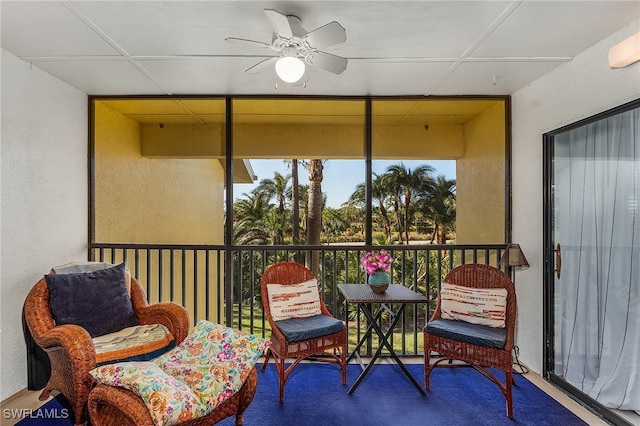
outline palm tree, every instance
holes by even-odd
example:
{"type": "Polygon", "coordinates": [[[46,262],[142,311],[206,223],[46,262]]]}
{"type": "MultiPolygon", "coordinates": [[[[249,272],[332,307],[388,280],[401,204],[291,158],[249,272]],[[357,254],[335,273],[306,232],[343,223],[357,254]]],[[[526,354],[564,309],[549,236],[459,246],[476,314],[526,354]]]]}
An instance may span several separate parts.
{"type": "Polygon", "coordinates": [[[445,244],[447,231],[451,229],[455,222],[456,214],[456,204],[455,200],[456,180],[449,180],[443,175],[439,175],[426,201],[425,210],[425,214],[433,221],[434,229],[431,242],[435,239],[438,244],[445,244]]]}
{"type": "MultiPolygon", "coordinates": [[[[385,184],[384,176],[374,174],[374,178],[372,182],[372,201],[377,202],[378,208],[383,220],[382,226],[387,240],[391,240],[391,221],[389,217],[386,205],[390,198],[390,190],[385,184]]],[[[357,185],[355,190],[349,200],[349,204],[357,203],[363,205],[365,201],[366,184],[362,183],[357,185]]]]}
{"type": "Polygon", "coordinates": [[[277,206],[277,212],[280,218],[274,218],[271,224],[276,227],[269,227],[271,233],[276,232],[273,237],[273,244],[282,244],[284,241],[286,226],[283,225],[287,215],[286,213],[287,195],[289,188],[288,183],[291,176],[289,175],[283,175],[278,172],[274,172],[274,179],[263,179],[260,184],[253,190],[263,194],[268,200],[275,199],[277,206]]]}
{"type": "Polygon", "coordinates": [[[278,172],[274,172],[274,179],[263,179],[254,191],[262,192],[266,194],[269,199],[275,198],[278,208],[279,213],[284,213],[286,206],[286,196],[288,189],[288,183],[291,175],[284,176],[278,172]]]}
{"type": "MultiPolygon", "coordinates": [[[[430,175],[434,172],[434,168],[428,165],[421,165],[412,170],[401,164],[388,166],[384,179],[394,197],[394,205],[396,209],[396,216],[399,221],[399,206],[404,199],[402,224],[399,228],[401,233],[404,232],[404,238],[407,244],[410,240],[409,229],[411,223],[410,219],[411,213],[411,203],[413,194],[423,193],[433,186],[433,180],[430,175]]],[[[402,245],[402,233],[399,238],[402,245]]]]}
{"type": "Polygon", "coordinates": [[[393,208],[393,213],[395,220],[396,230],[398,233],[398,241],[401,246],[404,240],[402,222],[400,214],[400,208],[402,193],[402,187],[399,181],[397,181],[388,171],[381,176],[383,186],[388,192],[390,198],[390,202],[393,208]]]}
{"type": "Polygon", "coordinates": [[[251,193],[242,195],[243,198],[237,199],[234,203],[234,219],[244,219],[256,222],[261,220],[262,216],[271,206],[269,203],[267,198],[262,194],[254,189],[251,193]]]}
{"type": "Polygon", "coordinates": [[[300,236],[300,216],[299,212],[300,208],[299,182],[298,167],[298,159],[291,159],[291,169],[292,183],[291,187],[292,223],[292,238],[295,244],[299,240],[300,236]]]}
{"type": "Polygon", "coordinates": [[[306,240],[306,226],[308,217],[309,201],[309,185],[300,185],[298,189],[299,189],[299,204],[302,209],[299,223],[304,226],[300,231],[304,234],[300,238],[304,237],[305,242],[306,240]]]}
{"type": "Polygon", "coordinates": [[[233,245],[265,245],[268,241],[268,237],[262,228],[255,227],[255,224],[248,219],[241,219],[233,221],[233,245]]]}
{"type": "Polygon", "coordinates": [[[275,209],[270,209],[272,210],[267,211],[263,219],[265,230],[270,237],[272,245],[279,245],[284,243],[283,235],[284,235],[288,225],[287,217],[285,215],[281,214],[275,209]]]}
{"type": "Polygon", "coordinates": [[[273,206],[269,204],[268,199],[263,193],[254,189],[250,194],[243,194],[243,198],[236,200],[233,207],[234,212],[233,216],[234,244],[244,244],[259,242],[266,243],[268,233],[266,231],[264,222],[262,219],[273,206]]]}
{"type": "Polygon", "coordinates": [[[391,221],[388,214],[386,206],[391,194],[390,188],[386,186],[384,177],[374,174],[374,178],[372,182],[372,200],[378,201],[378,206],[381,215],[384,221],[384,229],[387,240],[391,240],[392,235],[391,232],[391,221]]]}
{"type": "MultiPolygon", "coordinates": [[[[322,191],[323,169],[323,161],[319,159],[311,159],[309,165],[309,192],[307,225],[306,240],[307,245],[314,246],[320,245],[320,240],[322,228],[322,218],[323,196],[322,191]]],[[[319,253],[317,250],[313,252],[308,265],[309,269],[317,276],[319,275],[319,253]]]]}
{"type": "Polygon", "coordinates": [[[358,184],[355,190],[346,202],[342,204],[342,209],[347,216],[351,226],[359,225],[355,228],[361,230],[363,234],[366,226],[366,220],[364,212],[366,211],[365,206],[365,184],[358,184]]]}

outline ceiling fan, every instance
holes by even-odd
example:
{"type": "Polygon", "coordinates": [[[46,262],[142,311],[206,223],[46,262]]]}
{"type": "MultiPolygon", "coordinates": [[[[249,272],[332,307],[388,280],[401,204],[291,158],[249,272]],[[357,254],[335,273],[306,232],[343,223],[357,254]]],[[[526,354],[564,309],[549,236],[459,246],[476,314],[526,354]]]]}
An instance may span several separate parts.
{"type": "Polygon", "coordinates": [[[229,42],[255,45],[278,52],[278,56],[271,57],[259,62],[246,70],[246,74],[255,74],[270,66],[275,66],[276,73],[284,82],[305,86],[308,79],[306,71],[306,65],[315,66],[338,75],[347,68],[348,59],[324,52],[317,49],[341,43],[346,41],[346,31],[338,22],[333,21],[312,31],[308,32],[301,26],[301,19],[293,15],[285,15],[273,9],[265,9],[264,12],[273,28],[272,42],[270,43],[234,37],[224,39],[229,42]]]}

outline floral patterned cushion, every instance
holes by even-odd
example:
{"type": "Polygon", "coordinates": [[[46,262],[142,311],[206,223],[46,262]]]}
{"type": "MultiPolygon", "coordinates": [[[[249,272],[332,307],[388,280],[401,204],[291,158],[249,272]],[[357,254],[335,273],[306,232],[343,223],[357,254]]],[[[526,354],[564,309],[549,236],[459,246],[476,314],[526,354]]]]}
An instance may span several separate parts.
{"type": "Polygon", "coordinates": [[[100,382],[107,385],[125,388],[139,395],[149,410],[152,419],[155,425],[173,425],[183,421],[202,416],[207,414],[208,408],[186,384],[162,371],[154,362],[123,362],[99,367],[89,372],[100,382]]]}
{"type": "Polygon", "coordinates": [[[146,404],[156,425],[171,425],[181,421],[206,415],[239,390],[269,343],[263,339],[250,334],[207,321],[201,320],[179,346],[150,362],[113,364],[93,369],[91,373],[99,382],[110,385],[125,387],[137,393],[146,404]]]}
{"type": "Polygon", "coordinates": [[[266,340],[247,333],[232,329],[222,325],[202,320],[179,346],[161,356],[154,361],[162,370],[176,378],[185,382],[209,405],[214,408],[239,390],[267,345],[266,340]]]}

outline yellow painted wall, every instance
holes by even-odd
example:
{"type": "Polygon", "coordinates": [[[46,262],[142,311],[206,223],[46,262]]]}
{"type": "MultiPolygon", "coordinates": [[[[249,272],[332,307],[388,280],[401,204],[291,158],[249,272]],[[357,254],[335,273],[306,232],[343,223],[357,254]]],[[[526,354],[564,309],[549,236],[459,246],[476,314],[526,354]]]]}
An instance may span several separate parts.
{"type": "Polygon", "coordinates": [[[96,240],[102,242],[189,244],[223,244],[223,201],[224,173],[219,161],[210,159],[156,159],[143,157],[141,153],[140,127],[137,123],[96,102],[95,150],[96,240]]]}
{"type": "Polygon", "coordinates": [[[505,111],[503,103],[499,103],[464,126],[465,144],[464,156],[458,160],[456,165],[457,191],[457,215],[456,228],[458,244],[476,244],[505,243],[505,237],[505,111]]]}
{"type": "Polygon", "coordinates": [[[148,158],[160,158],[164,157],[179,158],[214,158],[223,159],[225,143],[223,125],[215,124],[142,124],[141,129],[141,149],[142,155],[148,158]]]}
{"type": "Polygon", "coordinates": [[[424,124],[377,125],[374,120],[372,153],[373,159],[423,159],[446,160],[456,160],[464,155],[464,134],[462,125],[430,125],[426,130],[424,124]]]}
{"type": "MultiPolygon", "coordinates": [[[[224,172],[218,159],[156,159],[143,157],[141,153],[141,129],[139,124],[96,101],[95,113],[95,238],[97,242],[188,244],[224,244],[223,218],[224,172]]],[[[204,283],[193,283],[194,260],[189,255],[185,259],[185,286],[187,291],[182,295],[182,268],[177,268],[172,279],[177,280],[175,300],[191,308],[194,291],[201,292],[198,296],[200,314],[204,312],[204,283]]],[[[162,276],[162,300],[168,300],[170,278],[169,261],[165,259],[162,273],[146,278],[146,256],[142,256],[138,277],[144,282],[151,281],[154,289],[162,276]]],[[[223,301],[210,289],[212,314],[223,301]]],[[[215,276],[217,269],[214,255],[210,263],[210,276],[215,276]]],[[[205,262],[201,258],[196,267],[204,278],[205,262]]],[[[182,262],[182,253],[178,251],[173,254],[180,266],[182,262]]],[[[155,291],[148,297],[152,301],[158,301],[159,295],[155,291]]],[[[157,254],[150,257],[155,269],[158,263],[157,254]]],[[[133,268],[131,254],[128,258],[129,267],[133,268]]]]}
{"type": "MultiPolygon", "coordinates": [[[[364,123],[352,125],[308,124],[300,124],[288,125],[263,123],[258,125],[235,125],[234,130],[234,157],[255,159],[284,158],[364,159],[365,155],[364,149],[365,143],[364,123]]],[[[372,154],[374,159],[404,159],[417,158],[440,159],[455,159],[463,156],[463,133],[461,125],[435,125],[426,130],[423,125],[377,125],[374,120],[373,131],[373,147],[372,154]]]]}

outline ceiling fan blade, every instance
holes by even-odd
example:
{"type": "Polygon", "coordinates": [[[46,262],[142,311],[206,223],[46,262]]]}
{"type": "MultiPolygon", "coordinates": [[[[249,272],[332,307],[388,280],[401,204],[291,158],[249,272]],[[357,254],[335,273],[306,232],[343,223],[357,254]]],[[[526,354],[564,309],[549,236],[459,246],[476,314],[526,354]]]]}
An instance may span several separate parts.
{"type": "Polygon", "coordinates": [[[261,61],[257,63],[251,67],[245,70],[246,75],[247,74],[256,74],[260,72],[262,70],[270,66],[274,66],[276,61],[277,61],[278,57],[272,57],[261,61]]]}
{"type": "Polygon", "coordinates": [[[307,43],[311,48],[321,48],[345,42],[346,40],[346,31],[337,21],[333,21],[308,33],[302,37],[302,41],[307,43]]]}
{"type": "Polygon", "coordinates": [[[252,40],[234,37],[228,37],[224,39],[226,40],[225,41],[235,44],[246,44],[259,45],[260,47],[267,48],[271,48],[271,44],[263,42],[252,40]]]}
{"type": "Polygon", "coordinates": [[[308,62],[313,65],[331,72],[336,74],[340,74],[346,69],[348,61],[347,59],[342,57],[319,51],[308,53],[307,58],[308,62]]]}
{"type": "Polygon", "coordinates": [[[264,9],[264,13],[265,13],[273,28],[275,33],[279,36],[289,39],[293,37],[292,30],[287,17],[279,12],[275,10],[271,9],[264,9]]]}

